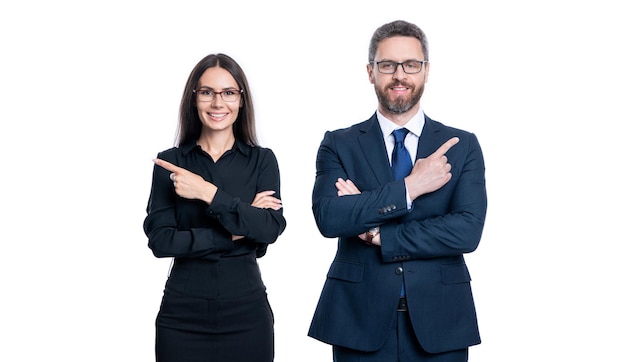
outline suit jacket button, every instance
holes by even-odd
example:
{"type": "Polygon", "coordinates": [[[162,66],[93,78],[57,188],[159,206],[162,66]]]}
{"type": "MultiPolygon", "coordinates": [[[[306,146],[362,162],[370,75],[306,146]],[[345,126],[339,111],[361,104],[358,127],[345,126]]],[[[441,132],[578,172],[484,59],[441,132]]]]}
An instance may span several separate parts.
{"type": "Polygon", "coordinates": [[[403,268],[401,267],[397,267],[395,271],[395,274],[400,275],[403,273],[403,268]]]}

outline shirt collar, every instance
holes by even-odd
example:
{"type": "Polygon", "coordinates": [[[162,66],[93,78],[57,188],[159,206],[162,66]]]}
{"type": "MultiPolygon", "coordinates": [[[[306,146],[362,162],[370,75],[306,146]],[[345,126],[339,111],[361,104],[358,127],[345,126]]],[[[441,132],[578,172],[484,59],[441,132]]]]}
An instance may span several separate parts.
{"type": "MultiPolygon", "coordinates": [[[[240,140],[236,139],[234,144],[233,149],[238,151],[243,154],[243,155],[248,156],[250,151],[251,146],[239,141],[240,140]]],[[[185,156],[193,150],[198,149],[196,150],[201,150],[201,148],[197,143],[193,142],[192,143],[188,143],[184,145],[179,146],[180,150],[185,156]]]]}
{"type": "MultiPolygon", "coordinates": [[[[424,113],[421,106],[418,111],[403,127],[408,129],[412,133],[419,137],[423,129],[425,122],[425,118],[424,113]]],[[[379,124],[383,133],[384,137],[391,136],[392,132],[400,127],[396,124],[382,115],[378,109],[376,112],[379,124]]]]}

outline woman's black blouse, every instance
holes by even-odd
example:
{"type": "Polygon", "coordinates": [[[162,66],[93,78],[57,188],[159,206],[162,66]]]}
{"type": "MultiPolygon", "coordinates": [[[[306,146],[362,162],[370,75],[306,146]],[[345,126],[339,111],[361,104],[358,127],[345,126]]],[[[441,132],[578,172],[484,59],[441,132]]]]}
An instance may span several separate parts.
{"type": "Polygon", "coordinates": [[[287,226],[282,210],[262,209],[250,206],[256,194],[262,191],[272,190],[276,192],[274,196],[280,199],[280,179],[277,159],[269,148],[253,147],[237,141],[232,149],[228,151],[216,162],[196,144],[191,144],[172,148],[159,153],[158,157],[197,174],[217,186],[217,192],[210,206],[203,201],[186,199],[176,195],[172,182],[169,177],[170,172],[158,165],[154,165],[152,186],[147,208],[147,216],[144,221],[144,230],[148,238],[148,245],[156,257],[198,258],[209,260],[217,260],[221,258],[256,253],[256,257],[262,257],[265,253],[268,245],[274,242],[287,226]],[[232,242],[232,235],[241,235],[245,238],[232,242]]]}

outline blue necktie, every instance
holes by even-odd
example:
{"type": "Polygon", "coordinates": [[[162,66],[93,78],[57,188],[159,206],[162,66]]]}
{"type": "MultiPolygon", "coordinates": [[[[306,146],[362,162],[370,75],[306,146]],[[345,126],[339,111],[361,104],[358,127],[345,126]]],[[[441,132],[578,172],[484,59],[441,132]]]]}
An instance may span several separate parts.
{"type": "MultiPolygon", "coordinates": [[[[395,139],[395,145],[392,154],[392,172],[395,180],[400,180],[410,174],[413,166],[410,155],[404,144],[405,138],[409,131],[405,128],[401,128],[393,131],[393,135],[395,139]]],[[[403,281],[400,296],[405,297],[405,287],[403,281]]]]}
{"type": "Polygon", "coordinates": [[[404,144],[405,138],[409,131],[405,128],[401,128],[393,131],[393,133],[395,140],[395,145],[392,154],[392,166],[391,164],[393,175],[395,180],[400,180],[409,175],[412,169],[413,165],[410,155],[404,144]]]}

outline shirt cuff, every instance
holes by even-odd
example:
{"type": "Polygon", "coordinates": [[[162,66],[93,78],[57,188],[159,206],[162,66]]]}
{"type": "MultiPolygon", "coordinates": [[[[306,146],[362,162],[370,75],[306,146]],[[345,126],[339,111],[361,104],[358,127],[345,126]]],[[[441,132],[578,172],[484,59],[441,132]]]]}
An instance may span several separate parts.
{"type": "Polygon", "coordinates": [[[412,201],[409,195],[408,188],[406,184],[406,181],[404,181],[405,189],[406,199],[407,205],[407,209],[410,210],[412,209],[412,201]]]}

